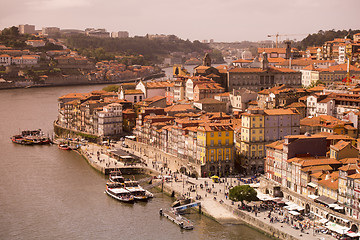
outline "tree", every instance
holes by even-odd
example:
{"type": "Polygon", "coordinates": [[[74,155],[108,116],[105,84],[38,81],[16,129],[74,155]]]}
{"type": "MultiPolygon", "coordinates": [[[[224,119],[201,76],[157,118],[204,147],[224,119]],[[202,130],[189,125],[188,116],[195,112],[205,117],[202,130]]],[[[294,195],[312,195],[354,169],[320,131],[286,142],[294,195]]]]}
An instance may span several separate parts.
{"type": "Polygon", "coordinates": [[[109,92],[117,92],[120,87],[119,85],[110,85],[108,86],[103,88],[102,90],[109,92]]]}
{"type": "Polygon", "coordinates": [[[253,188],[248,185],[243,185],[239,186],[236,186],[230,189],[229,194],[229,199],[233,200],[234,201],[239,201],[243,202],[245,200],[250,202],[251,201],[257,200],[257,193],[253,188]]]}

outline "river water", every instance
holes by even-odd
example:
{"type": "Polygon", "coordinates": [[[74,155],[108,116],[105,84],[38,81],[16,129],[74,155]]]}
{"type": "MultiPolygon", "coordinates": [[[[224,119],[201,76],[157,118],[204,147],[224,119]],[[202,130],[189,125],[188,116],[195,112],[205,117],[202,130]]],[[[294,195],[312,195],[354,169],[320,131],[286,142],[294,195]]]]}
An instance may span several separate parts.
{"type": "Polygon", "coordinates": [[[22,146],[11,143],[9,138],[21,130],[41,128],[46,134],[52,134],[52,123],[57,115],[57,97],[72,92],[88,92],[102,88],[104,86],[77,86],[73,87],[35,88],[8,90],[0,90],[0,212],[0,239],[142,239],[215,239],[269,239],[260,233],[250,228],[240,225],[229,225],[223,226],[212,220],[196,213],[186,216],[194,222],[195,228],[191,231],[183,231],[176,225],[168,220],[159,217],[159,209],[169,207],[172,201],[169,197],[155,191],[155,198],[147,203],[124,204],[111,198],[104,193],[106,178],[101,174],[91,168],[83,158],[74,152],[60,150],[55,146],[22,146]]]}

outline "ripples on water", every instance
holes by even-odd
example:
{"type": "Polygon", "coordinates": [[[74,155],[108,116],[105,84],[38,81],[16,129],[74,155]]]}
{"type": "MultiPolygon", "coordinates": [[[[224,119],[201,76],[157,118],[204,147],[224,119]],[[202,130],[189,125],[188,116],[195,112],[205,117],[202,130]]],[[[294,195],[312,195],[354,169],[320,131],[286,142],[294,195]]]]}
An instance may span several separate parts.
{"type": "Polygon", "coordinates": [[[9,138],[21,130],[42,128],[48,134],[52,133],[52,123],[57,117],[57,97],[72,92],[88,92],[102,88],[104,86],[82,86],[78,87],[70,87],[6,90],[0,91],[0,158],[1,162],[0,175],[0,239],[142,239],[215,239],[267,239],[265,236],[245,226],[237,225],[223,226],[195,212],[186,216],[195,223],[195,229],[191,231],[182,231],[178,226],[166,219],[159,216],[158,209],[169,207],[173,200],[159,192],[155,192],[155,198],[147,203],[137,203],[130,205],[119,202],[107,196],[104,192],[106,179],[103,175],[92,169],[82,157],[73,152],[59,150],[56,146],[22,146],[11,143],[9,138]]]}

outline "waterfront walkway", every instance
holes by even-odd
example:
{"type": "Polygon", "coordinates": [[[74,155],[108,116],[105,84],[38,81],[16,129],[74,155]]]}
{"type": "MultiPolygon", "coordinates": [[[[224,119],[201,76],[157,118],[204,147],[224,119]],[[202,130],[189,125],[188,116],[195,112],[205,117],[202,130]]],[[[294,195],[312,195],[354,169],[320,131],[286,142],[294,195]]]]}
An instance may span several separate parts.
{"type": "MultiPolygon", "coordinates": [[[[200,202],[202,206],[202,210],[221,223],[241,224],[241,219],[233,213],[235,209],[238,209],[238,202],[232,205],[232,201],[226,198],[225,193],[229,192],[226,186],[230,185],[230,178],[228,178],[226,183],[214,183],[208,178],[202,178],[196,179],[181,175],[180,174],[178,182],[176,181],[165,183],[165,185],[175,191],[191,197],[195,200],[197,196],[201,196],[200,202]],[[205,181],[211,189],[211,193],[207,192],[205,187],[199,188],[200,184],[205,185],[205,181]],[[191,187],[196,191],[190,191],[191,187]],[[196,185],[198,187],[192,187],[196,185]]],[[[268,216],[269,211],[257,212],[256,217],[254,212],[249,212],[245,210],[240,210],[245,214],[255,218],[267,225],[270,225],[292,236],[297,239],[327,239],[325,240],[336,239],[329,235],[321,233],[315,233],[312,228],[304,230],[304,232],[293,228],[289,225],[285,223],[277,222],[270,223],[270,219],[268,216]]],[[[242,183],[232,177],[232,186],[239,185],[242,183]]],[[[271,216],[281,219],[285,217],[273,212],[271,216]]]]}
{"type": "MultiPolygon", "coordinates": [[[[270,218],[268,216],[269,211],[258,212],[256,213],[243,210],[238,210],[238,203],[234,203],[226,197],[225,193],[228,193],[229,186],[234,186],[242,184],[241,182],[234,178],[228,178],[226,182],[222,183],[214,183],[208,178],[200,178],[196,179],[180,174],[175,175],[178,181],[164,182],[164,187],[182,195],[191,197],[195,199],[200,197],[201,207],[204,212],[220,223],[225,224],[242,224],[243,222],[236,212],[239,211],[250,219],[255,219],[268,228],[274,228],[289,235],[294,239],[302,239],[311,240],[315,239],[328,240],[336,239],[329,235],[321,233],[315,233],[312,228],[306,229],[302,232],[285,223],[277,222],[270,222],[270,218]],[[206,188],[211,188],[211,193],[207,192],[206,188]],[[205,188],[205,181],[209,185],[205,188]],[[201,183],[204,187],[200,188],[201,183]]],[[[84,155],[93,166],[96,165],[100,168],[118,168],[125,167],[124,164],[110,157],[108,153],[108,147],[101,146],[93,144],[89,144],[86,146],[82,146],[81,149],[84,155]]],[[[158,165],[153,166],[151,160],[128,148],[124,148],[120,144],[116,144],[115,147],[125,150],[136,156],[141,157],[145,164],[154,172],[169,174],[172,169],[159,169],[158,165]]],[[[276,217],[281,219],[284,217],[272,212],[272,217],[276,217]]],[[[144,164],[138,166],[143,168],[144,164]]],[[[153,180],[157,182],[162,180],[153,180]]]]}

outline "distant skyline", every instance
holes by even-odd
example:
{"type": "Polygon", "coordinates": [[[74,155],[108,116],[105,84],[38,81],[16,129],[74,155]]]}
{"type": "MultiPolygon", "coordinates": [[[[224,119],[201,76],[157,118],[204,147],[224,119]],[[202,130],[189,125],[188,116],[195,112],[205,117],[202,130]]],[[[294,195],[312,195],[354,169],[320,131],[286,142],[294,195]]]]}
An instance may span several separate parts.
{"type": "Polygon", "coordinates": [[[275,36],[269,39],[268,34],[290,35],[281,37],[280,40],[291,39],[301,40],[309,34],[316,33],[320,30],[337,30],[360,29],[360,18],[359,14],[360,4],[359,0],[261,0],[184,0],[180,1],[168,0],[106,0],[102,1],[92,0],[1,0],[0,9],[0,29],[21,24],[28,24],[35,25],[37,30],[43,27],[58,27],[62,29],[78,29],[83,30],[88,27],[103,28],[110,32],[115,31],[128,31],[131,36],[143,36],[147,34],[173,34],[183,39],[196,40],[208,40],[212,39],[216,42],[223,42],[275,40],[275,36]]]}

